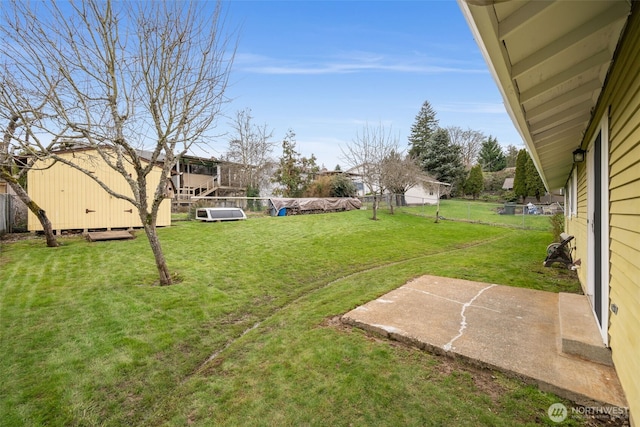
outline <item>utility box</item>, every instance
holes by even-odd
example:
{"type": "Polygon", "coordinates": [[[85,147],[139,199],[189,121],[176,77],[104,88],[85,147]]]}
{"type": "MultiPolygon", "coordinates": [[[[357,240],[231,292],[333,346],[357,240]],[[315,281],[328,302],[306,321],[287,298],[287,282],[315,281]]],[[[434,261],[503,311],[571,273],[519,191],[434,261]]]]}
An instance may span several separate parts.
{"type": "Polygon", "coordinates": [[[504,214],[507,215],[515,215],[515,211],[516,205],[515,203],[507,202],[504,206],[504,214]]]}

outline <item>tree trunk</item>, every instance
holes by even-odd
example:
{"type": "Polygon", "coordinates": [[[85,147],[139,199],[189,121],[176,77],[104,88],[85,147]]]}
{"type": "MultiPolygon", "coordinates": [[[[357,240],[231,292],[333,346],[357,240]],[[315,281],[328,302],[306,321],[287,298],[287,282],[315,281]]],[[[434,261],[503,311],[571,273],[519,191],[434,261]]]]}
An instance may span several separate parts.
{"type": "Polygon", "coordinates": [[[48,247],[58,247],[59,245],[53,231],[51,223],[47,216],[45,211],[40,208],[30,197],[11,172],[9,160],[9,148],[10,142],[18,125],[19,116],[13,116],[10,121],[4,133],[2,143],[0,147],[0,177],[4,179],[14,191],[18,197],[36,216],[42,225],[48,247]]]}
{"type": "Polygon", "coordinates": [[[18,197],[29,209],[37,217],[41,224],[46,238],[46,243],[48,247],[56,247],[60,246],[54,234],[51,223],[47,216],[45,211],[39,207],[39,205],[32,200],[28,194],[12,175],[5,170],[0,170],[0,175],[9,185],[14,191],[18,197]]]}
{"type": "Polygon", "coordinates": [[[153,224],[144,223],[144,228],[154,256],[159,276],[159,282],[160,286],[167,286],[172,284],[172,281],[161,246],[157,233],[154,219],[153,224]]]}

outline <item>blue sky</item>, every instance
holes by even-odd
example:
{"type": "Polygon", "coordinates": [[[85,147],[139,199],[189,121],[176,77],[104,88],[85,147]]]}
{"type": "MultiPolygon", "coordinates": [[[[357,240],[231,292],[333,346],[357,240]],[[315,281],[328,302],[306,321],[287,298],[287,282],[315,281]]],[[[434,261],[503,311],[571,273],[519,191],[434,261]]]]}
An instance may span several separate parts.
{"type": "MultiPolygon", "coordinates": [[[[511,144],[521,147],[522,141],[505,111],[501,97],[455,0],[427,1],[227,1],[227,28],[238,28],[238,47],[227,94],[233,101],[225,107],[225,113],[231,118],[237,110],[251,108],[255,124],[267,124],[274,132],[274,141],[281,142],[288,129],[295,131],[298,151],[305,156],[315,154],[319,164],[333,170],[338,163],[344,168],[340,147],[345,147],[367,123],[371,125],[383,124],[398,136],[401,148],[406,148],[408,135],[423,102],[427,99],[434,108],[441,126],[468,127],[496,137],[503,146],[511,144]]],[[[227,138],[222,136],[214,146],[212,155],[218,156],[226,150],[227,138]]],[[[229,131],[228,119],[220,118],[217,131],[229,131]]],[[[279,158],[282,149],[278,143],[273,155],[279,158]]]]}

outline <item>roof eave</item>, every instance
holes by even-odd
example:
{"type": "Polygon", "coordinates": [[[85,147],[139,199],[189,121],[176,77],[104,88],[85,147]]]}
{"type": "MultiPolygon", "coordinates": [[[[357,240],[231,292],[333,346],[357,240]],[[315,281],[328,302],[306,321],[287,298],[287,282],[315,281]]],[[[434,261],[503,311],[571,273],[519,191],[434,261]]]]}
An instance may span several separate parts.
{"type": "Polygon", "coordinates": [[[503,51],[497,31],[497,24],[493,10],[493,6],[489,5],[475,6],[472,12],[466,0],[457,0],[474,38],[503,98],[505,108],[522,139],[547,189],[548,185],[544,172],[541,168],[539,159],[530,135],[527,129],[525,117],[521,109],[519,100],[511,78],[508,64],[504,56],[503,51]],[[482,35],[491,34],[491,37],[482,35]]]}

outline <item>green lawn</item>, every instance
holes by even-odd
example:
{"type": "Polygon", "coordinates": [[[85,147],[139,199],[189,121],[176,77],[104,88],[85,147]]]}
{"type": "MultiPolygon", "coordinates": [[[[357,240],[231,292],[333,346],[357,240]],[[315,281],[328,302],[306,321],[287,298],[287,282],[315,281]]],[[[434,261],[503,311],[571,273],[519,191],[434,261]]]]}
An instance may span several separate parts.
{"type": "MultiPolygon", "coordinates": [[[[432,219],[402,212],[392,216],[382,209],[378,221],[370,221],[371,210],[335,214],[253,218],[245,222],[221,223],[180,222],[159,232],[170,268],[183,281],[166,288],[154,286],[156,271],[146,238],[140,232],[136,240],[90,243],[79,237],[63,238],[61,248],[48,248],[37,238],[1,244],[0,266],[0,425],[371,425],[552,425],[545,412],[558,398],[494,372],[483,371],[339,325],[334,318],[425,273],[545,290],[577,292],[580,286],[571,271],[541,267],[551,232],[448,221],[435,224],[432,219]]],[[[582,420],[572,419],[569,425],[582,425],[582,420]]]]}
{"type": "MultiPolygon", "coordinates": [[[[452,220],[472,222],[477,222],[487,224],[507,226],[517,228],[540,230],[544,231],[549,229],[549,216],[545,215],[522,215],[523,210],[521,204],[517,208],[517,214],[513,215],[504,215],[497,213],[504,209],[504,203],[495,203],[467,200],[453,199],[451,200],[441,200],[439,211],[440,216],[452,220]]],[[[422,206],[400,207],[402,211],[419,215],[432,217],[435,218],[437,206],[426,205],[422,206]]]]}

